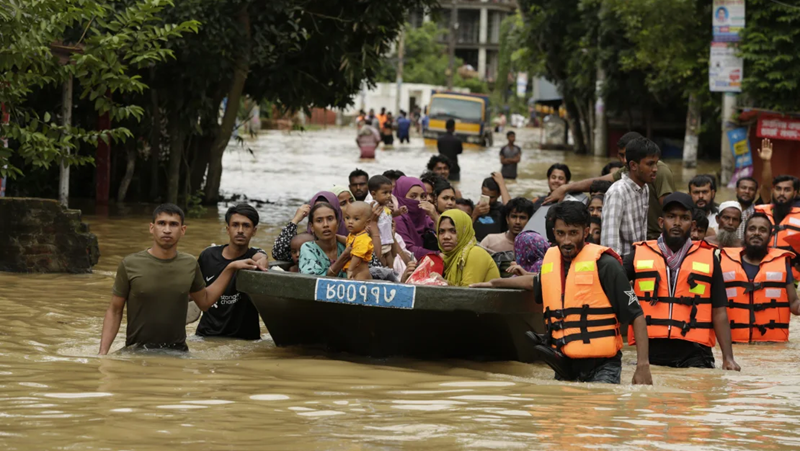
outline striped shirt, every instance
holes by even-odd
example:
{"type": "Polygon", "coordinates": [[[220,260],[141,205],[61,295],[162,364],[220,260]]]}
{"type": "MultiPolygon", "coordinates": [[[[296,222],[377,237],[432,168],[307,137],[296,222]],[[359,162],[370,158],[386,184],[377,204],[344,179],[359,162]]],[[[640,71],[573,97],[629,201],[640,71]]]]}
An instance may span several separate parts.
{"type": "Polygon", "coordinates": [[[605,195],[602,217],[601,245],[611,248],[621,257],[631,253],[633,243],[646,240],[647,224],[647,216],[649,200],[649,188],[647,183],[640,187],[625,173],[620,180],[614,183],[605,195]]]}

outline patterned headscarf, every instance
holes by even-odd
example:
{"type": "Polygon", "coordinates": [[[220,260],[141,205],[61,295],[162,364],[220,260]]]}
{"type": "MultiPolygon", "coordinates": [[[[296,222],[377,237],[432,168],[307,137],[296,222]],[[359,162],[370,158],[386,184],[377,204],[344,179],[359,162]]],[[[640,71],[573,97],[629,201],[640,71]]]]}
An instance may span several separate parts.
{"type": "Polygon", "coordinates": [[[540,234],[531,230],[521,232],[516,238],[514,246],[515,257],[517,264],[527,271],[534,273],[539,273],[541,268],[542,262],[545,255],[550,246],[547,240],[540,234]]]}
{"type": "Polygon", "coordinates": [[[457,242],[456,246],[453,250],[446,252],[439,245],[445,268],[445,276],[450,286],[460,286],[467,257],[472,248],[477,245],[473,224],[471,217],[464,212],[458,209],[451,209],[443,213],[440,217],[436,227],[438,232],[442,219],[447,218],[453,221],[457,235],[457,242]]]}
{"type": "Polygon", "coordinates": [[[346,192],[350,195],[351,201],[351,202],[355,202],[356,200],[354,196],[350,190],[346,187],[341,185],[336,185],[330,190],[338,197],[341,193],[346,192]]]}

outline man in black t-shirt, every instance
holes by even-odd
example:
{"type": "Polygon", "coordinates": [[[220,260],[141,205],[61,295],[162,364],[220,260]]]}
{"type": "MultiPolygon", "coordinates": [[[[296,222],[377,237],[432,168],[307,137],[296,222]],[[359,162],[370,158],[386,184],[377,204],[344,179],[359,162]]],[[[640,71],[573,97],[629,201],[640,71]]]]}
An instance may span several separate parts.
{"type": "MultiPolygon", "coordinates": [[[[227,225],[226,230],[230,238],[229,244],[209,247],[200,254],[198,261],[206,284],[211,285],[230,262],[245,259],[252,258],[262,270],[266,270],[268,265],[267,255],[262,249],[249,247],[251,239],[257,231],[259,216],[254,208],[246,204],[239,204],[229,208],[225,217],[227,225]]],[[[248,296],[236,290],[236,276],[234,275],[219,300],[204,313],[195,333],[201,336],[218,336],[251,340],[260,339],[260,329],[258,312],[248,296]]]]}
{"type": "Polygon", "coordinates": [[[508,229],[504,212],[504,203],[508,201],[508,193],[501,175],[498,173],[493,173],[493,177],[487,178],[483,181],[481,190],[483,199],[488,198],[488,202],[479,201],[473,211],[472,219],[477,242],[482,241],[487,235],[507,232],[508,229]],[[498,201],[502,196],[503,202],[498,201]],[[503,184],[498,183],[499,179],[503,184]]]}
{"type": "Polygon", "coordinates": [[[460,168],[458,162],[458,155],[463,152],[463,146],[461,141],[454,135],[455,129],[455,122],[453,119],[449,119],[446,123],[446,134],[441,136],[437,142],[437,146],[439,153],[445,156],[449,159],[451,164],[449,176],[449,181],[460,181],[460,168]]]}

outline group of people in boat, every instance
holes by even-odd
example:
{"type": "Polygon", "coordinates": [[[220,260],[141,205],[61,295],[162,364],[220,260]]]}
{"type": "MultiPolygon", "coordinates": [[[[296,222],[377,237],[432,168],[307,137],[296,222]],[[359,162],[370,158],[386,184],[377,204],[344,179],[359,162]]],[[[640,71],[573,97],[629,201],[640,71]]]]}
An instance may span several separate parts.
{"type": "MultiPolygon", "coordinates": [[[[623,324],[629,325],[628,339],[639,355],[633,383],[651,383],[649,365],[714,368],[712,349],[719,341],[725,370],[739,370],[730,343],[779,342],[788,340],[790,315],[800,314],[796,288],[800,227],[799,180],[786,174],[774,178],[766,167],[761,178],[771,183],[760,191],[771,203],[757,201],[758,181],[745,177],[737,183],[737,201],[715,205],[715,180],[703,175],[691,180],[688,194],[678,192],[654,142],[631,132],[619,141],[620,164],[608,165],[599,178],[572,182],[568,166],[557,163],[546,172],[550,192],[536,199],[511,198],[501,169],[482,181],[480,201],[465,200],[452,182],[457,163],[444,152],[433,156],[419,179],[393,169],[372,177],[358,168],[349,175],[348,185],[334,186],[311,197],[282,229],[272,249],[273,260],[287,262],[288,272],[363,280],[377,279],[405,283],[485,288],[514,287],[533,291],[535,300],[543,305],[547,334],[537,338],[557,363],[561,379],[620,383],[623,324]],[[539,209],[547,208],[545,235],[525,228],[539,209]],[[568,193],[589,191],[586,201],[574,200],[568,193]],[[300,224],[307,219],[306,231],[299,231],[300,224]]],[[[107,353],[119,329],[125,304],[129,305],[126,347],[186,349],[184,323],[188,296],[204,311],[197,335],[258,339],[258,313],[233,282],[237,269],[268,269],[266,252],[248,245],[258,228],[258,214],[250,205],[233,205],[225,215],[230,243],[206,249],[197,260],[176,250],[186,228],[182,210],[166,203],[155,210],[150,228],[154,241],[152,248],[125,257],[118,267],[112,299],[104,320],[100,354],[107,353]]],[[[766,166],[770,166],[771,148],[767,140],[758,152],[766,166]]],[[[501,165],[506,166],[513,155],[500,151],[501,165]]]]}

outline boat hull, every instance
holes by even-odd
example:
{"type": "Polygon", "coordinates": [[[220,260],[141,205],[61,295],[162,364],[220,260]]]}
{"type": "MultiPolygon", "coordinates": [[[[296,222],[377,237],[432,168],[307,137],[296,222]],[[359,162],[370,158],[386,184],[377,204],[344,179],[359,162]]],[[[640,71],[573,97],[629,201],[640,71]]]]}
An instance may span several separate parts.
{"type": "MultiPolygon", "coordinates": [[[[512,360],[531,362],[537,360],[524,333],[529,330],[543,332],[541,306],[535,304],[529,292],[514,290],[481,290],[461,288],[416,286],[412,308],[387,308],[316,300],[318,280],[332,280],[288,273],[242,271],[237,277],[237,288],[250,296],[277,346],[304,346],[373,357],[403,356],[426,359],[457,358],[480,360],[512,360]]],[[[399,287],[391,283],[367,282],[368,287],[399,287]]],[[[347,282],[358,285],[364,282],[347,282]]]]}

